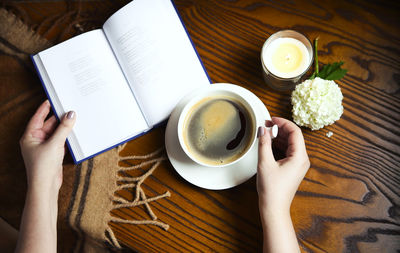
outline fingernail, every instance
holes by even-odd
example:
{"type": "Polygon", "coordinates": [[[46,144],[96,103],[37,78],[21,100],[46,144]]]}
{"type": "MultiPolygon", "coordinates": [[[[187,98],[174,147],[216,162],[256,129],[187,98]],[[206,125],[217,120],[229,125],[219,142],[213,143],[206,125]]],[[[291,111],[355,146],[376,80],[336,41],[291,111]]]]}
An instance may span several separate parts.
{"type": "Polygon", "coordinates": [[[274,125],[273,121],[269,120],[266,120],[265,123],[266,127],[272,127],[274,125]]]}
{"type": "Polygon", "coordinates": [[[75,112],[73,111],[69,111],[67,114],[67,119],[71,119],[75,116],[75,112]]]}
{"type": "Polygon", "coordinates": [[[257,136],[258,138],[262,137],[265,133],[265,128],[261,126],[258,128],[257,136]]]}

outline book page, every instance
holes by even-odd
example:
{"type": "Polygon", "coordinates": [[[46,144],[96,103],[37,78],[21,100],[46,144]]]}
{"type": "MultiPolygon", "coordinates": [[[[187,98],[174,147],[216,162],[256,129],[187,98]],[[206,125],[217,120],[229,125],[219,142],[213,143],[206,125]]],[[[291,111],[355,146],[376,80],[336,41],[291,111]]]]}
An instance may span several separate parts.
{"type": "Polygon", "coordinates": [[[193,90],[210,84],[208,77],[179,18],[173,5],[170,0],[136,0],[121,9],[105,22],[103,29],[116,55],[126,77],[150,125],[156,124],[166,119],[170,114],[175,106],[183,96],[193,90]]]}
{"type": "Polygon", "coordinates": [[[149,128],[134,97],[102,30],[95,30],[75,37],[38,54],[51,83],[52,89],[58,98],[55,102],[60,104],[61,111],[59,117],[71,110],[76,111],[77,119],[73,131],[75,138],[78,142],[84,157],[90,156],[138,134],[149,128]]]}

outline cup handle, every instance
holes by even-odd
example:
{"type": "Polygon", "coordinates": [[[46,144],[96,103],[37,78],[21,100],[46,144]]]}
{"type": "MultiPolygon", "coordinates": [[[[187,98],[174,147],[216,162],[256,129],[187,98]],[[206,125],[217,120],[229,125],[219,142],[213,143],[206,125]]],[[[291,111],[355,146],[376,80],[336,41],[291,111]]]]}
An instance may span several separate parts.
{"type": "Polygon", "coordinates": [[[271,126],[273,127],[266,127],[266,130],[269,131],[271,138],[272,139],[276,138],[278,135],[278,126],[276,125],[271,126]]]}

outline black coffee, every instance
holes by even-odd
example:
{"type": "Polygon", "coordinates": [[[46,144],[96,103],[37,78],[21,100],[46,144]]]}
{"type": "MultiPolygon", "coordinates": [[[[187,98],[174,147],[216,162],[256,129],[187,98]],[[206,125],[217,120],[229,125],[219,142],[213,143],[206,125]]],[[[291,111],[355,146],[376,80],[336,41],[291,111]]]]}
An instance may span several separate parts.
{"type": "Polygon", "coordinates": [[[222,165],[232,162],[244,154],[250,146],[254,133],[254,127],[252,119],[249,113],[241,103],[229,97],[218,96],[204,99],[194,105],[185,120],[183,133],[185,143],[190,153],[201,162],[212,165],[222,165]]]}

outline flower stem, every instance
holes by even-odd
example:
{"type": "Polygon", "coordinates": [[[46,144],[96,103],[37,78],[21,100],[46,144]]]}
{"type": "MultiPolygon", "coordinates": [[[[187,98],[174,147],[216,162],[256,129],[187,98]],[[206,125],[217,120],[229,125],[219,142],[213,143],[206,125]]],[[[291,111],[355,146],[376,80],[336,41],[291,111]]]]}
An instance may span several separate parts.
{"type": "Polygon", "coordinates": [[[317,77],[319,73],[318,55],[318,48],[317,50],[318,45],[318,41],[319,37],[315,38],[314,42],[315,58],[315,71],[317,77]]]}

